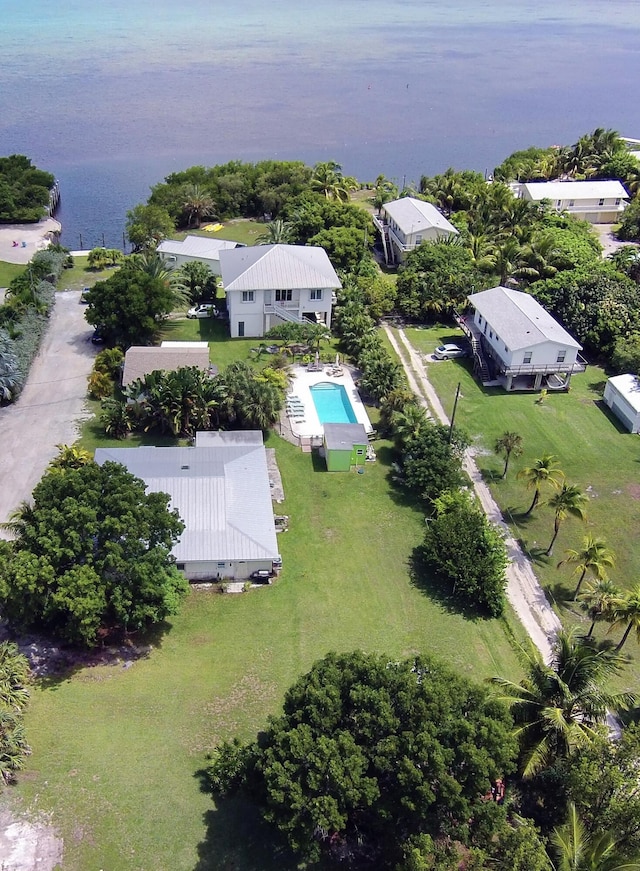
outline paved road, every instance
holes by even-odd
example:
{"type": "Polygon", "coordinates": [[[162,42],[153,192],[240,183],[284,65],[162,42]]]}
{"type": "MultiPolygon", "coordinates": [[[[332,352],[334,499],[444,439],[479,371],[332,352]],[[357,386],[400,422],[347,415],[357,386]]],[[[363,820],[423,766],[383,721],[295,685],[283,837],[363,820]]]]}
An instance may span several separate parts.
{"type": "Polygon", "coordinates": [[[78,434],[77,423],[83,416],[87,380],[95,355],[95,348],[88,340],[92,332],[84,317],[85,307],[79,303],[80,292],[65,291],[57,294],[50,323],[22,394],[16,404],[0,409],[0,521],[5,522],[10,514],[21,501],[28,500],[34,487],[41,477],[48,463],[57,453],[56,444],[73,444],[78,434]]]}
{"type": "MultiPolygon", "coordinates": [[[[464,468],[471,479],[476,493],[486,514],[503,532],[509,559],[507,570],[507,597],[533,642],[548,662],[552,656],[552,645],[561,626],[561,622],[550,605],[528,559],[513,536],[478,469],[471,451],[466,450],[464,460],[464,468]]],[[[440,422],[449,425],[449,420],[440,401],[428,378],[427,370],[420,356],[409,342],[403,330],[398,328],[398,335],[403,347],[399,346],[392,332],[386,324],[384,329],[406,372],[411,388],[422,400],[427,399],[435,416],[440,422]]]]}

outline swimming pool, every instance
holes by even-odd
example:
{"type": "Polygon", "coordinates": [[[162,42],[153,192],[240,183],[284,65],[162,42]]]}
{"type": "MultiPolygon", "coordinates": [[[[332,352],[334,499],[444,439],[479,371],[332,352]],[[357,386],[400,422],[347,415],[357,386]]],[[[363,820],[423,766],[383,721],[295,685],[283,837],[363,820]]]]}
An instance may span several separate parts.
{"type": "Polygon", "coordinates": [[[321,382],[309,387],[320,423],[357,423],[358,421],[344,386],[340,384],[321,382]]]}

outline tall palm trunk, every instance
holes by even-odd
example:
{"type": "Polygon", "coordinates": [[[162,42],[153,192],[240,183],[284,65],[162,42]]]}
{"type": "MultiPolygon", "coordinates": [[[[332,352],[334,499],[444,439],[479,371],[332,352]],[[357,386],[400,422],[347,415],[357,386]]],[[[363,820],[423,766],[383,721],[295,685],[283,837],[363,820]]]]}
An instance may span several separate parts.
{"type": "Polygon", "coordinates": [[[538,488],[536,488],[532,502],[528,510],[526,511],[524,517],[530,514],[538,503],[540,492],[538,488]]]}
{"type": "Polygon", "coordinates": [[[591,638],[593,632],[596,624],[596,620],[594,619],[587,634],[586,638],[591,638]]]}
{"type": "Polygon", "coordinates": [[[630,621],[619,644],[615,647],[615,652],[620,652],[628,637],[632,628],[632,621],[630,621]]]}
{"type": "Polygon", "coordinates": [[[507,474],[510,457],[510,451],[506,451],[506,456],[504,468],[502,476],[503,480],[505,478],[507,474]]]}
{"type": "Polygon", "coordinates": [[[578,595],[582,584],[586,574],[587,568],[585,565],[584,567],[579,580],[576,588],[574,592],[573,599],[575,601],[578,595]]]}
{"type": "Polygon", "coordinates": [[[552,556],[553,547],[557,538],[560,528],[560,524],[557,518],[554,527],[554,533],[549,546],[545,552],[547,556],[552,556]]]}

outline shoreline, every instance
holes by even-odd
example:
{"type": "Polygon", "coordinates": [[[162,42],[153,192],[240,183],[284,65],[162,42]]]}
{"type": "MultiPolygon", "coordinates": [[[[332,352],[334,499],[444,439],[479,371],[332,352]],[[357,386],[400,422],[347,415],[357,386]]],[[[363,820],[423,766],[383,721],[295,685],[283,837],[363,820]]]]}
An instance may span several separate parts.
{"type": "Polygon", "coordinates": [[[22,224],[0,224],[0,261],[14,264],[25,265],[29,263],[35,253],[48,247],[54,237],[59,238],[62,231],[62,224],[54,218],[46,217],[36,223],[22,224]]]}

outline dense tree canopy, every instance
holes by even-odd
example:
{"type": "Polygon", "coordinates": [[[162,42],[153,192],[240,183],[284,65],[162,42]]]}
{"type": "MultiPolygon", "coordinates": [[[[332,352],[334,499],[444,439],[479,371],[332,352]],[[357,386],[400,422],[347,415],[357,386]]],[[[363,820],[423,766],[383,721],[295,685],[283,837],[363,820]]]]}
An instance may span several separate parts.
{"type": "Polygon", "coordinates": [[[259,805],[264,816],[284,834],[292,848],[309,862],[324,855],[343,862],[346,867],[394,868],[408,840],[417,835],[448,835],[467,843],[478,819],[486,820],[488,807],[482,799],[495,779],[511,770],[516,747],[506,710],[485,692],[432,658],[421,657],[397,663],[384,656],[357,652],[327,655],[293,685],[285,696],[283,715],[272,719],[257,741],[247,746],[225,744],[217,750],[209,774],[216,793],[246,792],[259,805]]]}
{"type": "Polygon", "coordinates": [[[401,449],[398,480],[418,498],[430,506],[432,501],[444,491],[457,489],[463,483],[462,466],[462,454],[468,443],[466,436],[457,429],[453,430],[453,438],[449,442],[449,428],[426,420],[410,439],[406,440],[401,449]]]}
{"type": "Polygon", "coordinates": [[[41,629],[71,643],[92,646],[108,632],[137,630],[173,614],[186,590],[186,580],[176,569],[170,551],[184,528],[176,512],[168,509],[169,496],[161,493],[145,493],[145,484],[116,463],[105,463],[102,467],[92,462],[77,468],[55,468],[46,473],[33,492],[33,505],[23,505],[13,518],[12,529],[17,538],[0,555],[0,601],[3,614],[14,626],[41,629]]]}
{"type": "Polygon", "coordinates": [[[157,333],[159,324],[174,308],[176,294],[166,279],[141,270],[134,260],[129,258],[117,272],[105,281],[96,283],[88,293],[87,321],[98,329],[109,344],[118,345],[125,349],[135,344],[139,345],[150,344],[157,333]]]}
{"type": "Polygon", "coordinates": [[[503,612],[505,601],[507,555],[503,539],[497,528],[490,523],[482,510],[465,491],[444,492],[434,501],[435,513],[427,524],[424,541],[420,551],[422,559],[430,570],[447,583],[453,598],[465,606],[495,617],[503,612]]]}
{"type": "Polygon", "coordinates": [[[153,249],[164,239],[170,236],[175,228],[174,221],[166,209],[161,206],[152,203],[147,205],[140,204],[127,212],[126,227],[127,236],[135,251],[143,251],[153,249]]]}
{"type": "Polygon", "coordinates": [[[49,203],[50,191],[54,184],[54,176],[33,166],[31,160],[23,155],[12,155],[7,157],[0,157],[0,223],[23,222],[35,222],[42,218],[49,203]]]}
{"type": "Polygon", "coordinates": [[[447,313],[464,301],[473,288],[481,280],[470,252],[463,245],[444,242],[425,242],[409,254],[405,264],[399,271],[397,285],[397,304],[400,311],[411,317],[428,319],[447,313]]]}

